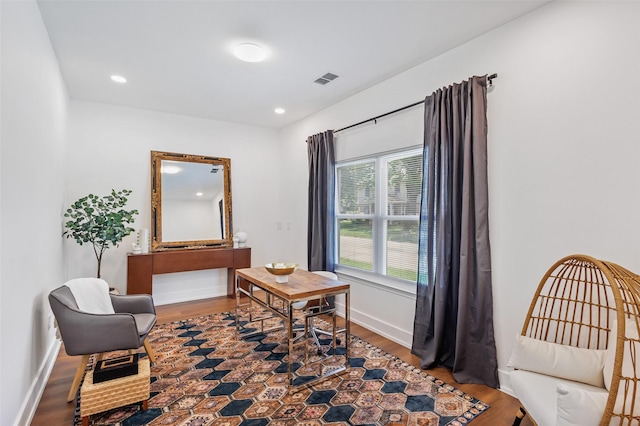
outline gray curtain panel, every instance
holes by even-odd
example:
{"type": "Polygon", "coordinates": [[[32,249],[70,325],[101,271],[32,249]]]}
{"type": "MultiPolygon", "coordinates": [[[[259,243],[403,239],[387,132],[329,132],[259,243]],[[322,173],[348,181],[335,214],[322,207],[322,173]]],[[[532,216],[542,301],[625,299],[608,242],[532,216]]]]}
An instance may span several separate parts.
{"type": "Polygon", "coordinates": [[[422,369],[442,366],[450,369],[458,383],[481,383],[495,388],[499,387],[493,323],[491,268],[488,215],[486,91],[488,79],[484,76],[471,78],[467,81],[437,91],[425,99],[425,120],[422,194],[419,239],[419,256],[417,294],[412,352],[420,357],[422,369]]]}
{"type": "Polygon", "coordinates": [[[334,228],[334,168],[335,164],[333,136],[333,131],[328,131],[308,137],[307,141],[308,149],[309,178],[308,189],[308,251],[307,258],[309,271],[323,270],[333,272],[335,267],[333,254],[334,228]]]}

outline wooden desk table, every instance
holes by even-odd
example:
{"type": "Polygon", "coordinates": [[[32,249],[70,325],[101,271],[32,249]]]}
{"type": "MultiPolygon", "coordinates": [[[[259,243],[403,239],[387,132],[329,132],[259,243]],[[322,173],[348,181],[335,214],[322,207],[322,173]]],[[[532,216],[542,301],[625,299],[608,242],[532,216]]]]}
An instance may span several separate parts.
{"type": "MultiPolygon", "coordinates": [[[[269,310],[272,314],[281,318],[287,331],[288,351],[288,376],[290,389],[309,385],[333,375],[345,372],[349,369],[350,313],[349,301],[351,285],[303,270],[296,270],[293,274],[289,275],[287,283],[276,283],[276,276],[271,274],[263,267],[236,269],[236,330],[240,336],[240,314],[242,305],[241,296],[249,297],[249,303],[254,302],[269,310]],[[345,361],[344,366],[321,373],[315,379],[306,381],[299,385],[295,385],[292,368],[293,363],[294,331],[294,303],[316,300],[341,294],[345,294],[345,361]],[[242,279],[246,282],[240,286],[242,279]]],[[[312,313],[304,312],[305,334],[304,339],[306,339],[308,318],[323,314],[333,314],[332,338],[333,356],[336,356],[337,341],[336,316],[335,307],[321,304],[312,313]]],[[[249,335],[261,333],[270,330],[261,330],[249,335]]],[[[249,333],[242,336],[248,337],[249,333]]]]}

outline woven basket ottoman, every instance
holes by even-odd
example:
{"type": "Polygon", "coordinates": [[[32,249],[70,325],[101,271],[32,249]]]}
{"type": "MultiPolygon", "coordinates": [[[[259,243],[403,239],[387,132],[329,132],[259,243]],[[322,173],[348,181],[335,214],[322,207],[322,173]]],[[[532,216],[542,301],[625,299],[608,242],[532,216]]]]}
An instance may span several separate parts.
{"type": "Polygon", "coordinates": [[[148,409],[148,401],[150,394],[150,368],[148,359],[143,359],[139,361],[138,370],[138,374],[110,380],[99,383],[93,383],[93,370],[87,373],[81,388],[80,401],[80,415],[82,418],[82,426],[88,426],[89,416],[115,408],[138,402],[141,402],[143,410],[148,409]]]}

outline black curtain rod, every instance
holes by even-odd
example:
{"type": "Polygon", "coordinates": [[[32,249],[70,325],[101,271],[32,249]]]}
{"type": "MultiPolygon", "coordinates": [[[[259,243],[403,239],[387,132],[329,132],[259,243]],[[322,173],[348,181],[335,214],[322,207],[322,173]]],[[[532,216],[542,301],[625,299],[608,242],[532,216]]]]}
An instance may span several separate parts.
{"type": "MultiPolygon", "coordinates": [[[[332,132],[335,133],[355,127],[387,116],[404,110],[424,103],[424,100],[422,100],[386,113],[373,117],[351,125],[345,127],[334,131],[332,132]]],[[[489,82],[489,84],[491,87],[493,79],[497,78],[499,74],[495,73],[488,76],[487,79],[489,82]]]]}

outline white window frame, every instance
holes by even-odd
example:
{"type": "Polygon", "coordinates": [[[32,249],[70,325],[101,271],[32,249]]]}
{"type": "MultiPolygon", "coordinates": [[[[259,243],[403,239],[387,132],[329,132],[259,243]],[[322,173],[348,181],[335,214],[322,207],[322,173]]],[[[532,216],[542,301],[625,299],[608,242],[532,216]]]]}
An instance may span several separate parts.
{"type": "Polygon", "coordinates": [[[419,226],[419,214],[410,216],[404,215],[388,215],[387,195],[387,162],[400,158],[422,155],[424,149],[415,147],[398,151],[379,153],[365,157],[337,162],[335,166],[335,197],[334,250],[336,262],[335,270],[338,274],[365,280],[372,284],[403,293],[416,294],[416,282],[386,275],[386,233],[387,227],[382,224],[391,221],[417,221],[419,226]],[[341,214],[339,208],[340,194],[337,176],[339,168],[371,162],[375,161],[375,214],[341,214]],[[373,271],[367,271],[353,267],[339,264],[339,220],[344,219],[355,219],[367,219],[372,221],[373,257],[373,271]],[[385,214],[380,214],[381,210],[385,214]]]}

